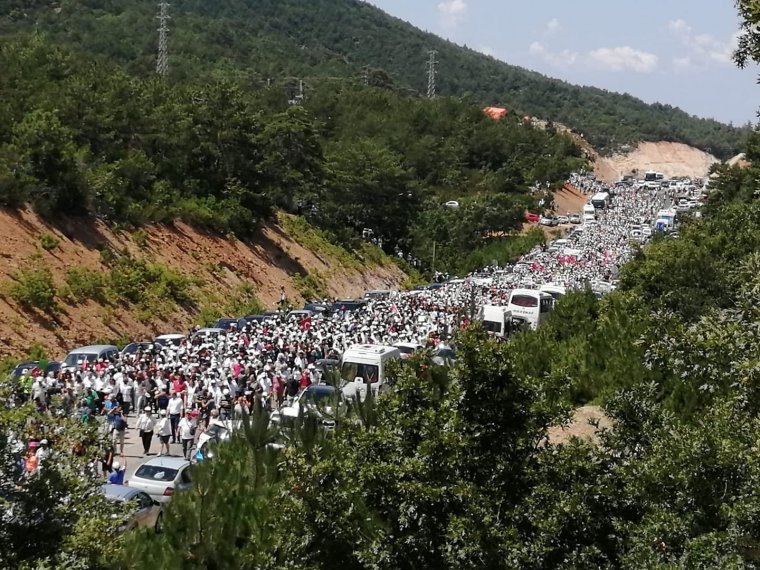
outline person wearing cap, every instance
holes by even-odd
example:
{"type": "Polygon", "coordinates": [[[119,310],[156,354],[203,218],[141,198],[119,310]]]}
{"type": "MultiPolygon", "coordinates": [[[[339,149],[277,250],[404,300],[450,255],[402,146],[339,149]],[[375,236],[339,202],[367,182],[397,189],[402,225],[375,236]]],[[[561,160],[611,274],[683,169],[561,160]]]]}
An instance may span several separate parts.
{"type": "Polygon", "coordinates": [[[105,403],[101,412],[101,414],[106,414],[106,424],[109,434],[114,430],[114,423],[117,415],[120,415],[121,409],[114,393],[111,393],[105,403]]]}
{"type": "Polygon", "coordinates": [[[126,461],[123,466],[118,460],[114,460],[112,464],[111,469],[111,474],[110,472],[107,479],[107,483],[117,485],[124,485],[124,480],[126,468],[126,461]]]}
{"type": "Polygon", "coordinates": [[[139,432],[143,447],[143,452],[144,456],[148,456],[150,453],[150,448],[153,436],[155,424],[155,420],[152,416],[152,409],[150,406],[146,406],[137,421],[136,426],[139,432]]]}
{"type": "Polygon", "coordinates": [[[178,425],[178,434],[182,444],[183,456],[189,460],[194,441],[195,431],[195,425],[191,416],[192,408],[186,408],[178,425]]]}
{"type": "Polygon", "coordinates": [[[155,426],[154,431],[158,434],[160,443],[160,449],[159,456],[170,455],[169,440],[172,433],[172,427],[166,411],[165,409],[159,411],[159,419],[155,426]]]}

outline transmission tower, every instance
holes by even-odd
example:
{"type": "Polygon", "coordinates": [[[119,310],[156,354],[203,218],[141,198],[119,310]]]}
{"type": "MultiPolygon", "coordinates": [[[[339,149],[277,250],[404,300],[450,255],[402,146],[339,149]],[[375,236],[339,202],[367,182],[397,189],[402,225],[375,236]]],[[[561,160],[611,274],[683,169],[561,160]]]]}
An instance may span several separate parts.
{"type": "Polygon", "coordinates": [[[157,18],[159,21],[159,29],[158,27],[159,37],[158,54],[157,58],[156,73],[162,77],[167,77],[169,70],[168,43],[168,33],[169,31],[168,22],[170,18],[168,11],[170,4],[166,2],[162,1],[158,4],[160,12],[157,18]]]}
{"type": "Polygon", "coordinates": [[[437,58],[437,50],[429,50],[428,71],[428,82],[427,97],[431,99],[436,97],[436,87],[437,67],[438,63],[437,58]]]}

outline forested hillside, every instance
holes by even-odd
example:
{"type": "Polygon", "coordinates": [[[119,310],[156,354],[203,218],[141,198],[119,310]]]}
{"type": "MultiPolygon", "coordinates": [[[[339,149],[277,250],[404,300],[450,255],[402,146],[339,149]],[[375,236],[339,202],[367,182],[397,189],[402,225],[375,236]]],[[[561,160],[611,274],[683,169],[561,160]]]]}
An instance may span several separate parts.
{"type": "MultiPolygon", "coordinates": [[[[440,63],[439,91],[442,95],[465,96],[478,104],[501,104],[520,114],[528,114],[568,125],[584,135],[599,150],[612,150],[623,143],[664,140],[688,143],[724,159],[738,153],[744,131],[715,121],[697,118],[668,105],[649,105],[633,97],[589,87],[577,87],[499,61],[469,49],[462,48],[390,16],[368,4],[354,0],[231,0],[224,2],[202,2],[198,0],[178,0],[171,5],[171,64],[173,78],[184,79],[207,75],[234,75],[249,85],[263,85],[270,79],[275,82],[304,77],[309,92],[328,76],[359,79],[365,66],[369,67],[369,83],[415,93],[425,89],[425,63],[428,49],[437,49],[440,63]]],[[[49,34],[52,38],[87,53],[117,62],[135,75],[150,73],[155,67],[157,2],[150,0],[64,0],[55,3],[44,0],[3,0],[0,4],[0,33],[5,34],[35,30],[49,34]]]]}
{"type": "Polygon", "coordinates": [[[135,78],[111,64],[97,64],[51,44],[45,37],[36,37],[0,44],[0,204],[15,207],[30,204],[49,221],[59,215],[92,215],[126,227],[181,219],[201,228],[248,237],[278,210],[304,215],[335,241],[356,250],[366,229],[392,254],[399,248],[427,263],[433,249],[413,238],[444,219],[446,232],[439,235],[439,268],[466,272],[482,264],[481,248],[488,248],[488,259],[504,261],[518,252],[507,236],[522,227],[523,213],[541,198],[530,189],[536,183],[558,184],[584,163],[580,148],[564,135],[534,127],[514,118],[494,122],[472,103],[452,98],[425,99],[337,80],[314,91],[305,105],[291,106],[280,88],[245,89],[227,77],[167,82],[152,77],[135,78]],[[442,202],[454,198],[462,203],[457,215],[443,207],[442,202]]]}

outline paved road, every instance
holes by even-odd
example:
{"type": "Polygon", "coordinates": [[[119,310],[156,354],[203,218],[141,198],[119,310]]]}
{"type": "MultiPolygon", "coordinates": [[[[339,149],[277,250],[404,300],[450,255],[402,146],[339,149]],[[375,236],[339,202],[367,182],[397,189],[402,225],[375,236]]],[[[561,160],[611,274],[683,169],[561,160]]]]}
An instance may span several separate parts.
{"type": "MultiPolygon", "coordinates": [[[[125,475],[125,481],[128,481],[138,467],[150,459],[156,457],[160,448],[158,438],[155,434],[152,441],[149,457],[144,456],[142,442],[139,436],[139,431],[134,427],[137,421],[137,416],[133,413],[128,416],[128,429],[125,436],[124,456],[122,457],[117,453],[115,457],[124,465],[126,462],[127,469],[125,475]]],[[[176,444],[170,444],[171,455],[181,457],[182,455],[182,446],[180,442],[176,444]]]]}

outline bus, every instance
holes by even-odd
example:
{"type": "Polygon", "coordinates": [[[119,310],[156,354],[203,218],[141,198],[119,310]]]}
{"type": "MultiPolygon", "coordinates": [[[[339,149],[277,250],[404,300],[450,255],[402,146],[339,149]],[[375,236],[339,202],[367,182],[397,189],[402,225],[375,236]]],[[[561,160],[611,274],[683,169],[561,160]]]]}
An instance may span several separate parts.
{"type": "Polygon", "coordinates": [[[591,198],[590,202],[595,209],[606,209],[609,205],[609,194],[605,192],[601,192],[596,194],[591,198]]]}
{"type": "Polygon", "coordinates": [[[553,307],[554,299],[551,294],[532,289],[515,289],[511,293],[507,307],[507,309],[515,319],[522,319],[534,330],[538,328],[548,317],[553,307]]]}

